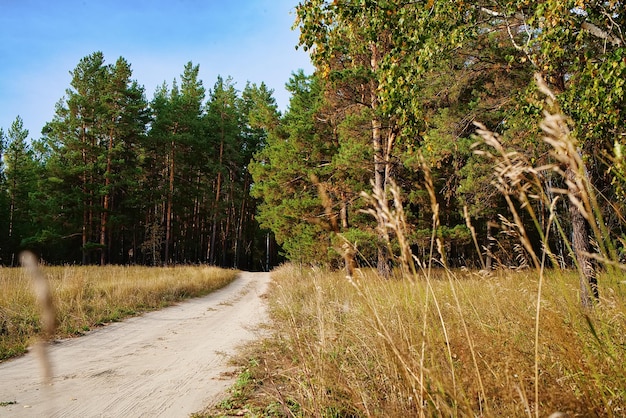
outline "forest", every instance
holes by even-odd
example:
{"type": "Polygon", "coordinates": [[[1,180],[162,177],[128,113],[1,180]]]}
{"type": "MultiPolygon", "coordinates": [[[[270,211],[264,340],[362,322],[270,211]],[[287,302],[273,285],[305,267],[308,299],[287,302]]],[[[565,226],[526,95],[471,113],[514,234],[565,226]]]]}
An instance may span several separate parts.
{"type": "Polygon", "coordinates": [[[521,268],[543,263],[560,267],[583,266],[592,289],[597,262],[618,263],[623,249],[624,164],[623,159],[626,64],[623,3],[618,1],[492,1],[308,0],[296,5],[294,29],[300,30],[300,47],[308,51],[316,70],[310,76],[297,70],[287,85],[292,97],[287,111],[280,113],[268,87],[249,84],[239,92],[231,79],[219,79],[208,92],[198,78],[198,65],[187,64],[179,81],[161,85],[150,102],[132,76],[131,65],[122,58],[109,65],[98,51],[82,59],[72,73],[72,82],[39,139],[30,142],[19,117],[0,137],[3,164],[0,169],[0,263],[11,266],[21,248],[35,249],[49,263],[114,264],[133,263],[150,264],[203,263],[252,269],[267,266],[267,241],[278,244],[281,257],[305,264],[375,266],[383,276],[401,263],[403,245],[419,260],[431,257],[433,239],[439,243],[440,265],[489,269],[498,266],[521,268]],[[403,230],[394,230],[377,214],[376,206],[394,213],[402,209],[403,230]],[[556,147],[556,139],[566,137],[570,148],[556,147]]]}
{"type": "Polygon", "coordinates": [[[121,57],[113,64],[107,64],[101,51],[82,58],[72,73],[71,85],[56,106],[54,118],[44,126],[41,138],[31,141],[19,115],[6,132],[0,131],[0,148],[3,164],[0,168],[0,263],[15,266],[20,250],[34,250],[48,263],[173,265],[202,263],[255,270],[267,268],[266,241],[255,220],[256,200],[250,197],[251,177],[247,170],[249,161],[265,142],[265,132],[256,120],[264,113],[277,114],[275,102],[266,86],[247,84],[242,93],[236,89],[233,80],[220,78],[208,92],[198,78],[199,65],[186,64],[180,79],[159,87],[150,102],[146,101],[144,88],[132,79],[131,64],[121,57]]]}
{"type": "Polygon", "coordinates": [[[316,70],[313,75],[294,74],[291,106],[275,129],[268,129],[267,144],[256,155],[250,167],[254,182],[253,194],[261,199],[258,218],[262,227],[271,228],[289,259],[305,262],[344,265],[373,266],[384,276],[403,263],[410,271],[415,260],[423,266],[434,260],[438,266],[478,268],[581,267],[583,299],[597,294],[595,269],[618,264],[623,250],[624,165],[623,160],[626,60],[623,31],[625,15],[623,2],[609,1],[426,1],[338,1],[308,0],[298,4],[296,26],[300,31],[300,46],[310,52],[316,70]]]}

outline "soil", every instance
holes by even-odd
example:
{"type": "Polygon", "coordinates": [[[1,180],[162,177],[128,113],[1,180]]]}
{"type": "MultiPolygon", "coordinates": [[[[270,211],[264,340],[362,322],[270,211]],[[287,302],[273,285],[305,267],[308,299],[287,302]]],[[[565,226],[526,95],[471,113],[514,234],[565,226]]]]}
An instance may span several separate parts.
{"type": "Polygon", "coordinates": [[[264,295],[270,280],[269,273],[242,273],[236,280],[226,287],[209,295],[94,330],[79,338],[56,341],[48,347],[52,365],[52,384],[43,384],[41,367],[38,358],[31,352],[22,357],[0,364],[0,417],[184,417],[201,410],[223,398],[227,388],[233,384],[236,377],[236,368],[229,364],[229,358],[236,354],[239,346],[260,336],[267,314],[264,295]]]}

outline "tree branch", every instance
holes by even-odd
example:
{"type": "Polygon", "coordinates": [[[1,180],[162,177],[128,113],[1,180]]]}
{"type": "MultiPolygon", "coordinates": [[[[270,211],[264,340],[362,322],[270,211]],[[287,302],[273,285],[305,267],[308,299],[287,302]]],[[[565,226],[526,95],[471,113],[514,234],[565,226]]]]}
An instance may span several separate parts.
{"type": "Polygon", "coordinates": [[[586,21],[581,24],[582,29],[599,38],[604,39],[608,41],[613,45],[617,47],[621,46],[623,42],[621,39],[610,34],[592,23],[586,21]]]}

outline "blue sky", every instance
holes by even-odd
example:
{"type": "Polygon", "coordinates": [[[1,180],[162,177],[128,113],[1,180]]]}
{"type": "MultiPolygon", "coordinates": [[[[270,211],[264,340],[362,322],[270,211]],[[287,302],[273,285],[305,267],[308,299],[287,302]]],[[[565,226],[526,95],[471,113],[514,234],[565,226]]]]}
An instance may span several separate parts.
{"type": "Polygon", "coordinates": [[[103,51],[107,63],[113,63],[122,55],[131,65],[134,79],[146,88],[146,98],[150,100],[156,87],[166,81],[169,86],[174,78],[178,79],[188,61],[200,65],[200,76],[206,89],[212,88],[218,76],[232,77],[238,89],[243,89],[247,81],[256,83],[265,82],[273,91],[281,111],[287,107],[289,95],[283,88],[292,73],[301,68],[311,74],[312,68],[308,56],[302,49],[295,50],[299,33],[292,30],[297,0],[0,0],[0,126],[6,132],[17,115],[21,116],[32,138],[39,138],[42,126],[53,118],[55,105],[64,95],[71,82],[70,74],[81,58],[97,51],[103,51]]]}

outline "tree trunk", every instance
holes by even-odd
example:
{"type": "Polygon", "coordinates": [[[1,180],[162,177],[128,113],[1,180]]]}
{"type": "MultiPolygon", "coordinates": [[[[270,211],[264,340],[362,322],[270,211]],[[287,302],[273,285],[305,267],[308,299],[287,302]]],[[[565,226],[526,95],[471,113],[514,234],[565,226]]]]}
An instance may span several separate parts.
{"type": "Polygon", "coordinates": [[[346,196],[344,192],[342,192],[341,195],[340,219],[342,230],[346,231],[349,227],[348,208],[348,202],[346,196]]]}
{"type": "Polygon", "coordinates": [[[487,238],[486,247],[485,268],[488,272],[492,269],[493,261],[493,243],[495,240],[493,236],[493,230],[498,228],[499,224],[494,220],[491,219],[487,221],[487,238]]]}
{"type": "Polygon", "coordinates": [[[83,124],[82,129],[82,150],[81,148],[83,164],[82,176],[81,181],[82,181],[83,203],[83,209],[82,236],[81,244],[82,242],[82,265],[87,265],[87,255],[86,248],[88,240],[88,223],[89,219],[88,212],[88,206],[86,197],[87,191],[87,158],[86,141],[87,143],[86,134],[86,128],[83,124]]]}
{"type": "Polygon", "coordinates": [[[244,222],[244,218],[246,213],[247,208],[247,204],[248,192],[250,180],[250,175],[247,171],[244,175],[244,191],[242,200],[241,204],[239,217],[237,223],[237,228],[235,240],[234,268],[238,269],[240,265],[241,251],[243,235],[244,222]]]}
{"type": "MultiPolygon", "coordinates": [[[[569,209],[572,227],[572,247],[580,277],[581,303],[583,307],[588,308],[592,307],[594,302],[598,300],[599,294],[597,284],[597,279],[592,261],[588,255],[590,251],[589,234],[589,227],[587,222],[577,205],[570,201],[569,204],[569,209]]],[[[576,187],[576,175],[571,168],[568,167],[566,174],[570,184],[569,191],[573,196],[580,200],[580,192],[576,187]]]]}
{"type": "Polygon", "coordinates": [[[193,245],[193,254],[194,260],[200,260],[202,251],[202,232],[200,227],[201,223],[200,219],[201,199],[201,172],[198,168],[196,175],[196,187],[194,200],[193,219],[192,239],[193,245]]]}
{"type": "Polygon", "coordinates": [[[110,203],[110,187],[111,179],[110,181],[112,160],[111,156],[113,145],[113,132],[110,132],[107,150],[107,155],[106,170],[104,175],[105,181],[105,191],[103,199],[103,210],[100,222],[100,265],[102,266],[106,264],[107,260],[106,253],[107,220],[110,203]]]}
{"type": "MultiPolygon", "coordinates": [[[[12,189],[10,193],[10,200],[9,223],[9,227],[8,236],[11,247],[11,255],[10,266],[14,266],[16,262],[16,245],[14,245],[12,241],[14,225],[14,219],[16,199],[17,181],[14,173],[12,181],[12,189]]],[[[17,170],[17,159],[16,157],[12,168],[17,170]]]]}
{"type": "Polygon", "coordinates": [[[170,263],[170,248],[172,237],[172,233],[171,228],[173,199],[174,185],[174,172],[175,166],[174,162],[175,150],[175,144],[173,140],[171,144],[171,149],[169,165],[169,180],[167,200],[166,215],[165,213],[166,219],[165,218],[166,228],[165,246],[164,259],[164,264],[167,265],[170,263]]]}
{"type": "Polygon", "coordinates": [[[228,241],[230,240],[230,231],[232,223],[233,218],[235,213],[234,200],[234,180],[233,175],[231,170],[229,175],[230,181],[230,190],[228,194],[227,199],[224,203],[228,205],[229,208],[226,214],[226,221],[223,229],[221,246],[222,248],[221,263],[221,267],[226,267],[228,263],[227,258],[228,241]]]}
{"type": "MultiPolygon", "coordinates": [[[[386,148],[383,143],[382,128],[382,123],[380,119],[376,114],[379,106],[376,83],[372,82],[370,87],[371,101],[371,108],[374,115],[371,121],[372,131],[372,144],[374,152],[374,188],[384,191],[386,190],[386,184],[387,160],[385,154],[386,148]]],[[[379,225],[380,234],[377,255],[377,269],[380,276],[387,278],[390,276],[389,253],[387,246],[388,239],[385,226],[379,225]]],[[[372,42],[371,47],[372,56],[371,59],[371,67],[374,72],[378,69],[378,51],[376,45],[372,42]]]]}
{"type": "Polygon", "coordinates": [[[221,192],[222,176],[221,170],[223,161],[224,143],[224,133],[222,130],[222,138],[220,142],[217,181],[216,182],[215,199],[213,207],[212,222],[212,227],[210,244],[209,253],[209,264],[215,264],[216,251],[215,251],[217,231],[217,213],[219,206],[221,192]]]}

